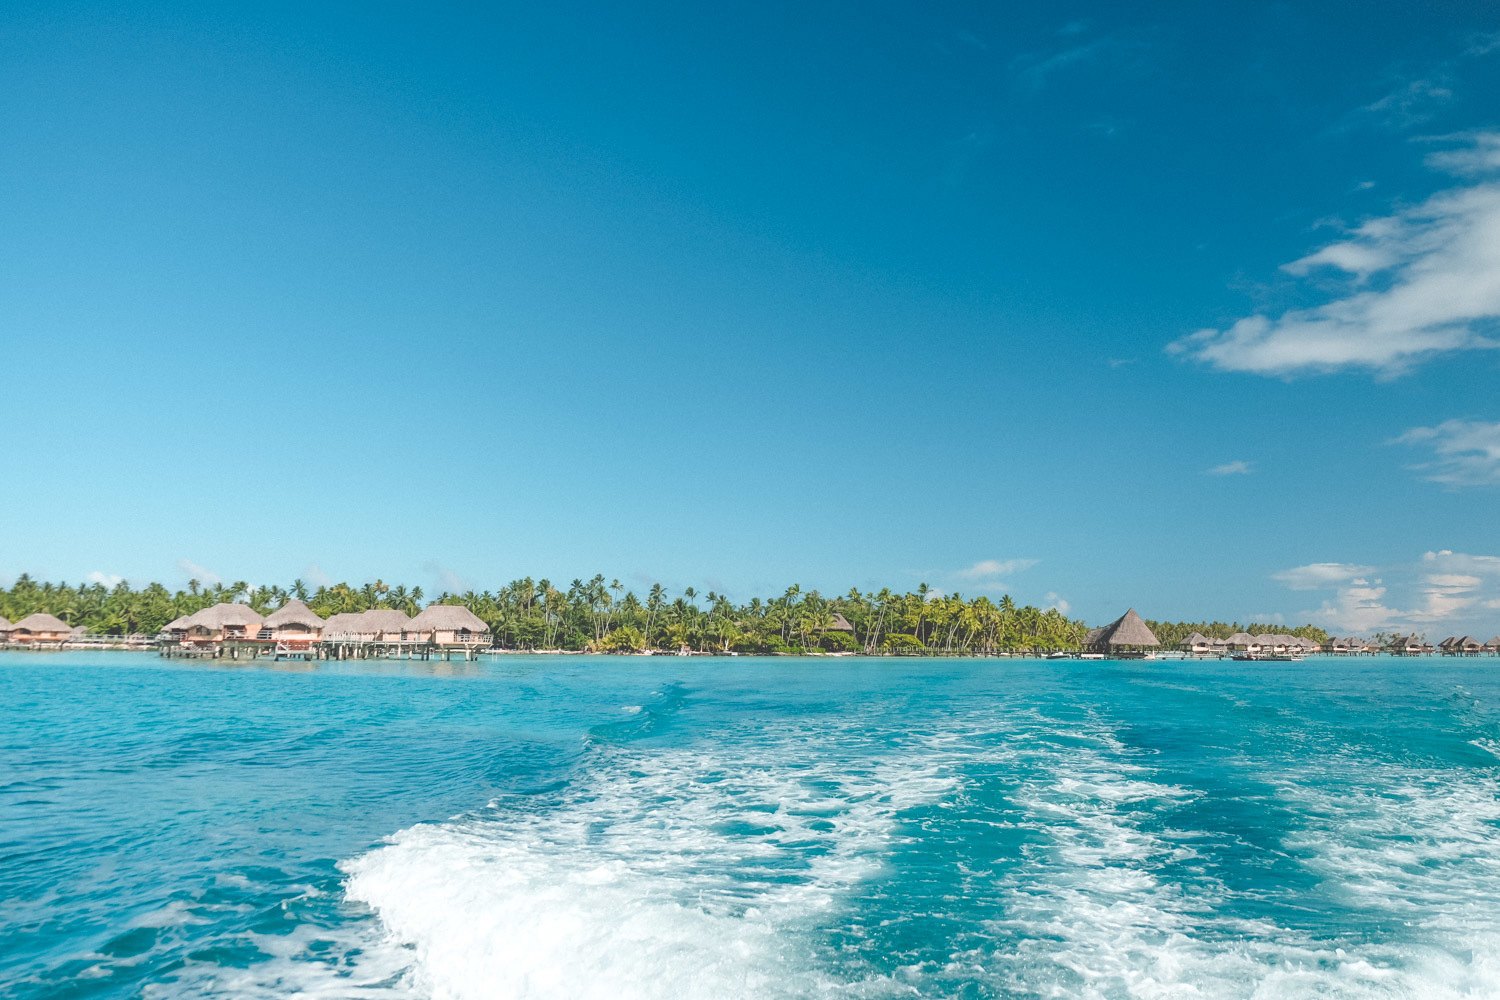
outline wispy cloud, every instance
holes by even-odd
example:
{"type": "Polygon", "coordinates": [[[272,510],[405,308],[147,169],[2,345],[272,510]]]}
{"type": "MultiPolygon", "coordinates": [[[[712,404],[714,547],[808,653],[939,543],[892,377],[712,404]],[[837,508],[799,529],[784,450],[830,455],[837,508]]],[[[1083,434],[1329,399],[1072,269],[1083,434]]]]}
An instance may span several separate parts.
{"type": "Polygon", "coordinates": [[[1287,311],[1278,316],[1250,315],[1223,329],[1204,329],[1170,344],[1167,352],[1206,363],[1219,370],[1279,376],[1354,368],[1394,377],[1431,356],[1457,351],[1500,347],[1492,333],[1500,317],[1500,171],[1500,132],[1463,136],[1462,146],[1429,156],[1431,166],[1472,178],[1475,182],[1440,192],[1414,208],[1364,222],[1344,238],[1284,266],[1285,272],[1300,278],[1333,276],[1338,282],[1333,297],[1321,305],[1287,311]]]}
{"type": "Polygon", "coordinates": [[[1273,574],[1272,578],[1293,590],[1307,590],[1322,589],[1372,575],[1375,571],[1372,567],[1336,562],[1323,562],[1299,566],[1273,574]]]}
{"type": "Polygon", "coordinates": [[[1205,474],[1216,476],[1247,475],[1253,473],[1253,463],[1245,460],[1233,460],[1207,469],[1205,474]]]}
{"type": "Polygon", "coordinates": [[[1451,101],[1454,95],[1449,81],[1442,79],[1417,78],[1406,81],[1382,97],[1361,109],[1363,114],[1372,116],[1393,128],[1403,129],[1422,124],[1433,118],[1444,105],[1451,101]]]}
{"type": "Polygon", "coordinates": [[[986,581],[1015,574],[1034,567],[1040,562],[1036,559],[1014,558],[1003,560],[988,559],[980,561],[954,574],[961,579],[977,581],[986,581]]]}
{"type": "Polygon", "coordinates": [[[1453,630],[1491,627],[1487,613],[1500,607],[1500,556],[1478,555],[1447,550],[1427,551],[1418,561],[1382,568],[1381,579],[1373,575],[1374,567],[1342,563],[1315,563],[1272,574],[1274,578],[1292,590],[1332,592],[1318,608],[1302,612],[1299,616],[1334,628],[1365,632],[1378,629],[1425,629],[1431,625],[1453,630]]]}
{"type": "Polygon", "coordinates": [[[423,569],[431,574],[435,587],[440,591],[456,594],[461,593],[469,589],[464,578],[455,571],[435,560],[429,560],[423,564],[423,569]]]}
{"type": "Polygon", "coordinates": [[[186,558],[180,558],[177,562],[178,569],[190,579],[196,579],[200,584],[211,586],[222,584],[223,580],[221,576],[209,569],[186,558]]]}
{"type": "Polygon", "coordinates": [[[87,575],[87,581],[91,583],[104,585],[106,587],[113,588],[123,581],[123,577],[116,574],[105,573],[101,571],[96,570],[91,572],[87,575]]]}
{"type": "Polygon", "coordinates": [[[1045,603],[1044,608],[1057,610],[1061,614],[1066,615],[1071,611],[1071,603],[1055,592],[1048,592],[1045,596],[1044,601],[1045,603]]]}
{"type": "Polygon", "coordinates": [[[1411,466],[1429,480],[1455,488],[1500,485],[1500,422],[1449,420],[1432,427],[1420,427],[1409,430],[1395,439],[1396,443],[1428,448],[1433,454],[1433,460],[1411,466]]]}

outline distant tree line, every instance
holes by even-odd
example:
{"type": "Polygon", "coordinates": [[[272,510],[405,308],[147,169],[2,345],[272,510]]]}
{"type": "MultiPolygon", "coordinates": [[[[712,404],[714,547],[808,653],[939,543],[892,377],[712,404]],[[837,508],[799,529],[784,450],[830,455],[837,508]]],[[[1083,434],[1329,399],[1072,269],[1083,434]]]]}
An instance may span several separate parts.
{"type": "Polygon", "coordinates": [[[1252,635],[1263,634],[1281,634],[1297,636],[1321,644],[1326,644],[1331,638],[1330,634],[1320,627],[1309,624],[1292,627],[1262,623],[1241,624],[1237,622],[1161,622],[1148,620],[1147,623],[1165,648],[1174,648],[1196,631],[1206,637],[1227,639],[1233,634],[1244,632],[1252,635]]]}
{"type": "MultiPolygon", "coordinates": [[[[775,597],[754,597],[740,604],[713,590],[701,593],[691,586],[674,595],[657,583],[642,596],[599,574],[561,587],[546,579],[521,578],[492,591],[438,594],[430,603],[465,605],[489,625],[499,646],[515,649],[560,649],[617,652],[651,649],[760,653],[806,651],[953,655],[1077,649],[1088,626],[1055,610],[1016,604],[1009,596],[968,598],[936,592],[924,584],[912,592],[852,590],[833,597],[793,585],[775,597]]],[[[374,609],[397,609],[413,615],[428,603],[423,588],[374,582],[358,586],[342,583],[312,587],[296,579],[288,587],[192,582],[175,592],[156,582],[137,589],[124,581],[114,585],[38,582],[23,574],[10,589],[0,589],[0,614],[14,622],[33,612],[47,612],[98,635],[154,634],[176,618],[222,602],[244,602],[264,615],[297,598],[321,616],[374,609]]],[[[1193,631],[1224,638],[1237,631],[1287,631],[1280,626],[1150,621],[1163,647],[1172,648],[1193,631]]],[[[1313,626],[1290,629],[1290,633],[1324,642],[1328,634],[1313,626]]]]}

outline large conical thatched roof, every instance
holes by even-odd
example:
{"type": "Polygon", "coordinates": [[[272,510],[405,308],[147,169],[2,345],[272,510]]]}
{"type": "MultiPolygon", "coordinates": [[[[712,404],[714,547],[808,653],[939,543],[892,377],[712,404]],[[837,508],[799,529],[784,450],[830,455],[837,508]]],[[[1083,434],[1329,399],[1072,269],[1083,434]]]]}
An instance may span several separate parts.
{"type": "Polygon", "coordinates": [[[448,631],[467,630],[473,632],[489,632],[489,627],[466,607],[455,605],[431,605],[416,616],[404,627],[409,632],[419,632],[439,630],[448,631]]]}
{"type": "Polygon", "coordinates": [[[189,617],[184,627],[191,628],[203,628],[213,631],[231,626],[260,627],[263,623],[262,617],[247,605],[231,603],[222,603],[201,610],[189,617]]]}
{"type": "Polygon", "coordinates": [[[1500,649],[1500,634],[1493,637],[1485,644],[1487,648],[1500,649]]]}
{"type": "Polygon", "coordinates": [[[57,617],[47,613],[35,613],[25,617],[11,626],[11,631],[44,632],[70,632],[70,626],[57,617]]]}
{"type": "Polygon", "coordinates": [[[320,629],[324,627],[324,620],[309,608],[303,601],[292,599],[264,620],[265,627],[276,628],[288,625],[300,625],[312,629],[320,629]]]}
{"type": "Polygon", "coordinates": [[[1104,628],[1094,642],[1112,647],[1154,647],[1160,645],[1159,640],[1133,608],[1104,628]]]}
{"type": "Polygon", "coordinates": [[[831,623],[828,627],[828,631],[849,632],[855,632],[854,626],[849,622],[847,618],[840,613],[834,612],[831,616],[831,623]]]}
{"type": "Polygon", "coordinates": [[[186,629],[192,616],[190,615],[182,615],[171,621],[162,627],[162,631],[173,631],[186,629]]]}

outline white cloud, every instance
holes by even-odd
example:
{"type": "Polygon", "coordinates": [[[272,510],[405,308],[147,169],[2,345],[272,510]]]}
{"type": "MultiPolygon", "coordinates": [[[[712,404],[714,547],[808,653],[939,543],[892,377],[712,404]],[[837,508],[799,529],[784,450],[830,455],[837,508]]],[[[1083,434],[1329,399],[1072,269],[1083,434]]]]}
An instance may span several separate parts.
{"type": "Polygon", "coordinates": [[[310,563],[304,570],[301,576],[302,580],[313,587],[326,587],[331,585],[334,581],[321,567],[318,563],[310,563]]]}
{"type": "Polygon", "coordinates": [[[432,574],[436,587],[440,591],[456,594],[462,593],[469,589],[464,578],[455,571],[434,560],[430,560],[423,564],[423,569],[432,574]]]}
{"type": "Polygon", "coordinates": [[[980,561],[967,568],[957,572],[956,576],[968,580],[987,580],[998,577],[1006,576],[1029,569],[1038,564],[1039,560],[1035,559],[1015,558],[1016,559],[999,560],[989,559],[980,561]]]}
{"type": "Polygon", "coordinates": [[[87,576],[88,583],[101,584],[106,587],[113,588],[123,581],[123,577],[116,574],[110,574],[97,570],[90,572],[87,576]]]}
{"type": "Polygon", "coordinates": [[[1500,485],[1500,422],[1449,420],[1432,427],[1420,427],[1409,430],[1396,439],[1396,443],[1427,447],[1434,453],[1434,460],[1412,466],[1428,480],[1455,487],[1500,485]]]}
{"type": "Polygon", "coordinates": [[[1218,370],[1277,376],[1355,368],[1391,377],[1436,354],[1500,347],[1492,333],[1500,318],[1500,179],[1500,132],[1462,136],[1464,146],[1428,157],[1432,166],[1475,178],[1473,183],[1437,193],[1418,206],[1365,222],[1339,241],[1284,266],[1292,276],[1336,277],[1341,288],[1320,305],[1289,310],[1277,316],[1250,315],[1223,329],[1204,329],[1170,344],[1167,352],[1207,363],[1218,370]]]}
{"type": "Polygon", "coordinates": [[[1066,615],[1070,612],[1072,604],[1055,592],[1048,592],[1044,599],[1046,603],[1044,610],[1048,608],[1057,610],[1061,614],[1066,615]]]}
{"type": "Polygon", "coordinates": [[[1402,616],[1400,612],[1384,605],[1382,601],[1387,591],[1385,587],[1361,581],[1357,584],[1339,588],[1336,598],[1330,601],[1324,601],[1320,608],[1306,614],[1312,621],[1344,629],[1366,632],[1390,626],[1402,616]]]}
{"type": "Polygon", "coordinates": [[[1454,91],[1443,82],[1420,78],[1407,81],[1380,99],[1364,107],[1363,112],[1374,116],[1395,127],[1403,128],[1422,123],[1432,117],[1439,107],[1452,99],[1454,91]]]}
{"type": "Polygon", "coordinates": [[[1424,629],[1435,624],[1455,633],[1467,629],[1496,631],[1491,611],[1500,609],[1500,556],[1476,555],[1448,550],[1429,551],[1413,563],[1385,567],[1381,573],[1392,582],[1372,578],[1373,567],[1341,563],[1310,564],[1273,574],[1273,578],[1294,590],[1328,590],[1334,593],[1316,609],[1299,613],[1305,618],[1334,628],[1365,632],[1377,629],[1424,629]],[[1397,604],[1388,599],[1394,587],[1404,599],[1397,604]]]}
{"type": "Polygon", "coordinates": [[[1371,567],[1333,562],[1323,562],[1304,565],[1272,574],[1272,578],[1292,590],[1303,590],[1326,589],[1337,584],[1353,582],[1372,575],[1375,570],[1371,567]]]}
{"type": "Polygon", "coordinates": [[[212,586],[222,584],[222,577],[210,570],[186,558],[180,558],[177,562],[178,569],[191,579],[196,579],[201,585],[212,586]]]}
{"type": "Polygon", "coordinates": [[[1206,474],[1216,476],[1239,475],[1247,475],[1253,473],[1253,463],[1243,460],[1235,460],[1218,465],[1206,470],[1206,474]]]}

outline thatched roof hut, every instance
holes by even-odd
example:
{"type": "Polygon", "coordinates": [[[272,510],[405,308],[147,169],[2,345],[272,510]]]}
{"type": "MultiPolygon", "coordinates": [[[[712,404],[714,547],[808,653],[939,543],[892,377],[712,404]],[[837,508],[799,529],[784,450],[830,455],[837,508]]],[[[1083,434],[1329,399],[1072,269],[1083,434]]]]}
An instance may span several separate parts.
{"type": "Polygon", "coordinates": [[[825,631],[854,633],[855,629],[845,616],[837,612],[831,613],[831,621],[825,631]]]}
{"type": "Polygon", "coordinates": [[[446,646],[463,647],[467,649],[487,645],[490,640],[490,630],[487,624],[466,607],[458,605],[432,605],[422,611],[406,625],[405,638],[428,642],[441,647],[446,646]]]}
{"type": "Polygon", "coordinates": [[[325,639],[340,638],[373,641],[384,639],[393,641],[400,639],[412,619],[403,612],[392,609],[372,609],[361,612],[345,612],[332,615],[322,624],[322,634],[325,639]]]}
{"type": "Polygon", "coordinates": [[[0,634],[8,633],[13,627],[12,623],[3,616],[0,616],[0,634]]]}
{"type": "Polygon", "coordinates": [[[1485,650],[1492,652],[1500,652],[1500,635],[1496,635],[1490,639],[1485,643],[1485,650]]]}
{"type": "Polygon", "coordinates": [[[1090,632],[1085,642],[1086,648],[1098,652],[1115,653],[1136,652],[1160,647],[1160,641],[1133,608],[1108,625],[1090,632]]]}
{"type": "Polygon", "coordinates": [[[1246,632],[1242,631],[1233,634],[1226,640],[1226,644],[1231,648],[1244,649],[1259,645],[1255,637],[1246,632]]]}
{"type": "Polygon", "coordinates": [[[264,618],[247,605],[232,603],[222,603],[203,609],[190,616],[184,627],[190,629],[203,629],[213,632],[229,630],[240,630],[259,629],[264,624],[264,618]]]}
{"type": "Polygon", "coordinates": [[[163,626],[161,631],[165,632],[178,631],[183,631],[186,627],[192,616],[190,615],[181,615],[163,626]]]}
{"type": "Polygon", "coordinates": [[[407,623],[404,630],[407,634],[432,632],[439,633],[489,633],[489,627],[468,608],[460,605],[432,605],[425,609],[407,623]]]}
{"type": "Polygon", "coordinates": [[[25,617],[11,626],[12,632],[56,632],[65,633],[70,631],[70,626],[59,618],[51,614],[38,612],[25,617]]]}
{"type": "Polygon", "coordinates": [[[1206,652],[1211,648],[1212,642],[1209,638],[1196,631],[1185,638],[1178,644],[1178,648],[1187,652],[1206,652]]]}
{"type": "Polygon", "coordinates": [[[263,626],[273,629],[290,628],[301,631],[312,631],[321,630],[326,622],[302,601],[293,599],[265,618],[263,626]]]}
{"type": "Polygon", "coordinates": [[[11,626],[8,635],[11,641],[20,643],[41,642],[61,642],[69,636],[72,627],[52,614],[39,612],[27,616],[11,626]]]}

